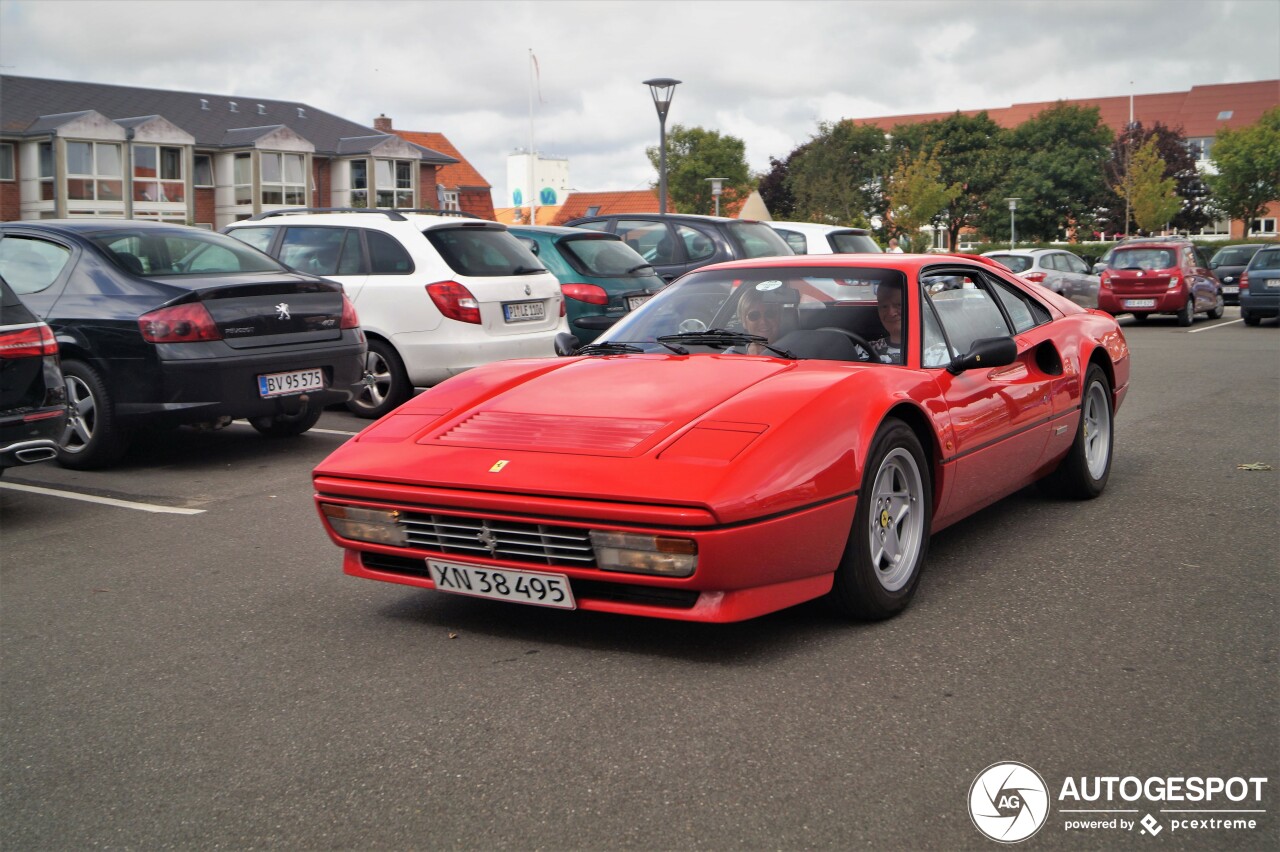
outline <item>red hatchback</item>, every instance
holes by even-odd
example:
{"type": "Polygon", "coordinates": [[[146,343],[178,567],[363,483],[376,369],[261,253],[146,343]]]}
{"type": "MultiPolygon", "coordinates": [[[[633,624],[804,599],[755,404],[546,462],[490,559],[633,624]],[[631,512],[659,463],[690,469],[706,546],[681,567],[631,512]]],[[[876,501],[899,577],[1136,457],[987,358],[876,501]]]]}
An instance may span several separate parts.
{"type": "Polygon", "coordinates": [[[1097,307],[1112,314],[1130,313],[1139,321],[1145,321],[1150,314],[1176,314],[1179,326],[1191,326],[1195,313],[1206,313],[1211,320],[1223,316],[1224,302],[1220,287],[1200,249],[1188,240],[1150,239],[1123,243],[1112,251],[1106,269],[1101,273],[1097,307]]]}

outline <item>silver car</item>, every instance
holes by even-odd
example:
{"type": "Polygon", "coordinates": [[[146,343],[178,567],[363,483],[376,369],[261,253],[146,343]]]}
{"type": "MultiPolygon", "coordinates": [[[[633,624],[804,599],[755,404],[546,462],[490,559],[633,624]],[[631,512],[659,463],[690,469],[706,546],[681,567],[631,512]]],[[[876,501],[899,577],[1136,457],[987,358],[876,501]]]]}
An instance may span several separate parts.
{"type": "Polygon", "coordinates": [[[1072,252],[1054,249],[996,250],[985,254],[1025,279],[1041,285],[1086,308],[1096,308],[1098,303],[1099,276],[1092,274],[1083,260],[1072,252]]]}

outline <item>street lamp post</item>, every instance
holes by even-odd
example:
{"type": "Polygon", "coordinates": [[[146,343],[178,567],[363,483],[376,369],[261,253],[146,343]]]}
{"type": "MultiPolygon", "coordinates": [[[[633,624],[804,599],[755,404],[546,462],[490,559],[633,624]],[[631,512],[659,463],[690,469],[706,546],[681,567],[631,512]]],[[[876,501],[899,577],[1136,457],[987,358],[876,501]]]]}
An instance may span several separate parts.
{"type": "Polygon", "coordinates": [[[1012,251],[1016,242],[1015,212],[1017,208],[1017,204],[1020,199],[1019,197],[1011,197],[1004,199],[1009,203],[1010,217],[1010,250],[1012,251]]]}
{"type": "Polygon", "coordinates": [[[681,81],[668,78],[656,78],[644,81],[649,87],[660,121],[659,206],[659,212],[664,215],[667,211],[667,182],[665,132],[665,123],[668,110],[674,93],[674,89],[681,81]]]}
{"type": "Polygon", "coordinates": [[[720,214],[720,197],[722,194],[724,181],[729,179],[716,177],[714,178],[707,178],[706,180],[711,182],[711,189],[714,201],[714,215],[718,217],[720,214]]]}

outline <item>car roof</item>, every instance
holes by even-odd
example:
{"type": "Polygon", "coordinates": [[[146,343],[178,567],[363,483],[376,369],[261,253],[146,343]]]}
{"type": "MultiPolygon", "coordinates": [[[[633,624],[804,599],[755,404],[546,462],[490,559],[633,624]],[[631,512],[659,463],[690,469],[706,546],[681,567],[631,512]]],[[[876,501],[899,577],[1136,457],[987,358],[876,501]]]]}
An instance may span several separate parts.
{"type": "Polygon", "coordinates": [[[849,226],[842,226],[817,223],[782,221],[775,220],[766,222],[769,226],[784,226],[789,229],[800,231],[825,234],[834,233],[853,233],[861,235],[867,235],[871,233],[868,229],[849,226]]]}
{"type": "Polygon", "coordinates": [[[130,230],[170,230],[199,231],[206,234],[216,232],[179,223],[137,219],[94,217],[95,218],[17,220],[1,223],[6,227],[18,227],[74,234],[99,233],[113,229],[130,230]]]}
{"type": "Polygon", "coordinates": [[[641,219],[662,220],[716,222],[732,223],[736,222],[751,223],[761,223],[760,220],[713,216],[700,214],[664,213],[644,212],[646,213],[615,213],[599,214],[592,216],[577,217],[569,221],[608,220],[626,218],[641,219]]]}
{"type": "Polygon", "coordinates": [[[776,267],[786,268],[849,267],[893,268],[905,271],[917,271],[922,268],[950,265],[964,265],[994,269],[1008,274],[1009,270],[993,260],[974,255],[877,253],[873,254],[848,254],[790,255],[768,256],[724,262],[698,268],[698,272],[720,269],[754,269],[776,267]]]}
{"type": "Polygon", "coordinates": [[[276,219],[314,224],[319,223],[332,223],[338,217],[350,217],[348,224],[354,224],[358,219],[360,226],[378,229],[393,230],[408,222],[418,229],[465,223],[472,226],[480,225],[505,230],[506,226],[501,223],[483,219],[464,212],[418,209],[361,208],[281,208],[260,213],[250,218],[232,223],[226,227],[241,227],[271,222],[276,219]]]}
{"type": "Polygon", "coordinates": [[[512,225],[507,228],[514,232],[519,232],[543,234],[555,236],[568,235],[579,235],[610,239],[621,239],[618,235],[592,229],[556,226],[522,225],[512,225]]]}

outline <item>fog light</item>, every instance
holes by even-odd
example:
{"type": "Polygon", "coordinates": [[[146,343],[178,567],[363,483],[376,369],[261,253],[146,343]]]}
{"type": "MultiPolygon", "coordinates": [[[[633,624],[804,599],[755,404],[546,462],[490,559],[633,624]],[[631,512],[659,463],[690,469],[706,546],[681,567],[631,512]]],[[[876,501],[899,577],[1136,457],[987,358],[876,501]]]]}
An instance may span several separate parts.
{"type": "Polygon", "coordinates": [[[338,536],[358,541],[395,546],[407,546],[407,533],[397,522],[400,516],[400,511],[362,508],[323,503],[320,509],[338,536]]]}
{"type": "Polygon", "coordinates": [[[597,566],[602,570],[649,574],[673,577],[687,577],[693,574],[697,563],[697,546],[695,540],[640,534],[624,533],[612,531],[592,530],[589,535],[595,551],[597,566]]]}

